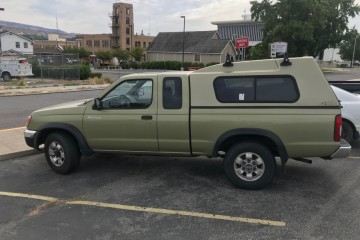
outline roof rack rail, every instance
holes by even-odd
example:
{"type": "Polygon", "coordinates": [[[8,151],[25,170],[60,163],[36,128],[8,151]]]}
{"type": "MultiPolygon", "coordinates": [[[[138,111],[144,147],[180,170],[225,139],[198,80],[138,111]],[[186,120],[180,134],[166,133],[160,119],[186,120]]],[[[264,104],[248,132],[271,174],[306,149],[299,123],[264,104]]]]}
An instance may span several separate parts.
{"type": "Polygon", "coordinates": [[[232,60],[233,62],[233,60],[229,53],[227,53],[225,63],[224,62],[223,67],[232,67],[233,65],[232,60]]]}
{"type": "Polygon", "coordinates": [[[288,57],[288,53],[286,51],[284,54],[284,58],[282,63],[279,65],[284,66],[291,66],[292,64],[289,59],[288,57]]]}

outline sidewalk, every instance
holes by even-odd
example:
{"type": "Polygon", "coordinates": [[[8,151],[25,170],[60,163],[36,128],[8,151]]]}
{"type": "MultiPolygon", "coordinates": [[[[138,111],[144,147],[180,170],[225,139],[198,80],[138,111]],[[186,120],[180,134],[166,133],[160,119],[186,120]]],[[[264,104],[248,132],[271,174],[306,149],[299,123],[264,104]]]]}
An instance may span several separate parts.
{"type": "MultiPolygon", "coordinates": [[[[0,161],[33,154],[40,153],[40,152],[31,148],[27,146],[25,142],[23,133],[26,128],[24,127],[17,127],[19,128],[5,129],[0,129],[0,161]]],[[[17,96],[33,94],[42,94],[80,91],[99,90],[106,88],[110,84],[104,84],[102,85],[87,85],[65,86],[59,86],[28,88],[0,88],[0,100],[2,96],[17,96]]]]}
{"type": "Polygon", "coordinates": [[[33,94],[57,93],[75,91],[95,90],[99,89],[101,90],[107,87],[110,84],[103,84],[99,85],[84,85],[62,86],[48,86],[26,87],[9,87],[1,86],[0,89],[0,96],[15,96],[33,94]]]}

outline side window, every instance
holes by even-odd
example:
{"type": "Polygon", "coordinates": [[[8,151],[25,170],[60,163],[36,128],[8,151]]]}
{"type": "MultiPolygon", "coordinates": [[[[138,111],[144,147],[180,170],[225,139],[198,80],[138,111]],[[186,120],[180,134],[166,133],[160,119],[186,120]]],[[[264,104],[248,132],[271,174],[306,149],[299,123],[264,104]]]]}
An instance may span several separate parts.
{"type": "Polygon", "coordinates": [[[143,109],[147,108],[151,105],[152,101],[153,84],[152,80],[143,79],[141,80],[131,80],[125,81],[121,83],[106,95],[101,101],[102,108],[107,109],[143,109]]]}
{"type": "Polygon", "coordinates": [[[298,91],[296,86],[295,79],[288,77],[275,77],[267,78],[263,77],[256,79],[256,101],[261,102],[296,102],[299,97],[298,91]]]}
{"type": "Polygon", "coordinates": [[[225,103],[248,102],[253,102],[255,99],[255,91],[254,84],[255,78],[237,77],[220,77],[215,80],[214,85],[216,96],[219,101],[225,103]]]}
{"type": "Polygon", "coordinates": [[[243,77],[220,77],[214,80],[214,87],[216,96],[219,102],[226,103],[253,102],[296,102],[300,96],[297,88],[295,79],[290,76],[273,76],[269,77],[265,76],[243,77]]]}
{"type": "Polygon", "coordinates": [[[182,83],[181,78],[173,77],[167,77],[169,78],[164,78],[163,85],[163,105],[164,109],[181,109],[182,107],[182,83]]]}

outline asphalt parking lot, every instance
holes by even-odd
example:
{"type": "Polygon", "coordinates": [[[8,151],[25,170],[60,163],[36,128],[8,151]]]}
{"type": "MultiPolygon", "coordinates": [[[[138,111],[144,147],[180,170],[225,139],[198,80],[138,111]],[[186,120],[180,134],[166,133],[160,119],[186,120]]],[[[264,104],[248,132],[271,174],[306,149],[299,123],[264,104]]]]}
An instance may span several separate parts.
{"type": "Polygon", "coordinates": [[[81,166],[77,172],[64,176],[54,173],[48,166],[42,153],[0,162],[0,239],[171,239],[355,239],[359,239],[360,233],[360,143],[356,142],[353,147],[352,157],[329,161],[317,159],[310,165],[290,160],[284,176],[279,165],[277,175],[270,187],[257,191],[248,191],[234,188],[225,177],[220,159],[192,158],[149,157],[102,154],[98,154],[82,159],[81,166]]]}

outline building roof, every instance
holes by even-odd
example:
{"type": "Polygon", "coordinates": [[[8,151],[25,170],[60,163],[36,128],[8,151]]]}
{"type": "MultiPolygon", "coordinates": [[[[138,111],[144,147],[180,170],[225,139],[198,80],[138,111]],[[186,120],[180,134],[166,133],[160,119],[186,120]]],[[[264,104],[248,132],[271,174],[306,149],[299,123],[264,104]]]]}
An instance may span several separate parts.
{"type": "Polygon", "coordinates": [[[232,39],[237,38],[248,37],[249,41],[253,41],[258,42],[262,41],[263,34],[262,31],[264,24],[264,23],[260,21],[237,20],[233,21],[221,21],[213,22],[211,23],[218,26],[218,33],[220,37],[220,39],[232,39]]]}
{"type": "Polygon", "coordinates": [[[0,32],[0,35],[4,35],[7,34],[11,35],[12,34],[24,39],[30,42],[34,42],[33,41],[23,36],[13,32],[5,30],[6,29],[2,29],[0,32]]]}
{"type": "MultiPolygon", "coordinates": [[[[221,40],[218,38],[217,31],[198,31],[194,32],[185,32],[184,49],[184,53],[221,53],[229,42],[229,40],[221,40]]],[[[160,32],[156,37],[146,52],[183,52],[183,47],[182,43],[183,41],[183,32],[160,32]]]]}

